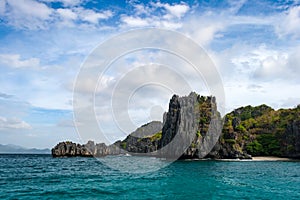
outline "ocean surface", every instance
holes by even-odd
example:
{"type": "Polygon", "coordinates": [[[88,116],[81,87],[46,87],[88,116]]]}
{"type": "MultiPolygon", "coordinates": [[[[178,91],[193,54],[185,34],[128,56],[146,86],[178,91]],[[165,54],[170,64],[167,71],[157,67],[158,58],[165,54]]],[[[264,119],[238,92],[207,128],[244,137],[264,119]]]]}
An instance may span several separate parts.
{"type": "Polygon", "coordinates": [[[168,162],[160,159],[140,157],[114,156],[104,158],[101,160],[116,164],[118,169],[113,169],[94,158],[53,158],[49,155],[0,155],[0,199],[122,199],[300,199],[300,162],[268,161],[180,161],[174,162],[158,170],[145,173],[141,170],[149,171],[152,166],[159,166],[168,162]],[[141,163],[148,167],[130,170],[132,162],[137,163],[141,163]],[[117,170],[125,168],[127,172],[117,170]]]}

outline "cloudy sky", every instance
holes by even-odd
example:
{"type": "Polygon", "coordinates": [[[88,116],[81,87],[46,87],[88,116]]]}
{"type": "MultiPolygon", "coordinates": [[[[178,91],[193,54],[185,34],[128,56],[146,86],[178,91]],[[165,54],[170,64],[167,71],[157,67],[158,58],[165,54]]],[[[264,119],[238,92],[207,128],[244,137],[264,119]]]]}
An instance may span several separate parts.
{"type": "MultiPolygon", "coordinates": [[[[73,122],[73,86],[83,64],[94,49],[110,38],[125,32],[142,28],[158,28],[177,31],[194,41],[205,50],[214,63],[222,80],[226,99],[225,111],[230,111],[238,106],[268,104],[276,109],[294,107],[300,103],[300,1],[221,1],[147,1],[61,0],[0,0],[0,143],[21,145],[27,147],[48,148],[63,140],[81,141],[82,135],[78,134],[73,122]]],[[[189,88],[201,94],[209,94],[201,78],[197,87],[192,73],[180,59],[161,51],[143,50],[126,55],[115,61],[98,82],[94,107],[99,124],[111,141],[125,136],[127,132],[148,121],[161,118],[161,113],[167,109],[168,101],[173,92],[188,94],[189,88]],[[126,126],[126,120],[122,121],[122,110],[111,111],[110,105],[117,105],[121,102],[127,102],[126,112],[131,121],[131,126],[126,126]],[[149,80],[155,76],[155,84],[141,85],[145,74],[149,80]],[[166,78],[173,87],[164,87],[157,82],[166,78]],[[191,87],[183,87],[186,81],[193,82],[191,87]],[[170,69],[177,64],[182,71],[170,69]],[[133,69],[139,69],[136,73],[133,69]]],[[[83,94],[95,89],[88,78],[76,88],[83,94]]]]}

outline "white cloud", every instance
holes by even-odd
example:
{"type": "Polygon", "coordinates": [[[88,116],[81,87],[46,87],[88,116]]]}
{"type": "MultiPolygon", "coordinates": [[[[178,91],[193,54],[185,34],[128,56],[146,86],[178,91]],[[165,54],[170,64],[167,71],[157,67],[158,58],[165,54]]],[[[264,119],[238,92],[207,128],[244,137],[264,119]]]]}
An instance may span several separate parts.
{"type": "Polygon", "coordinates": [[[110,10],[99,11],[85,8],[80,6],[84,1],[79,0],[75,1],[67,0],[46,0],[42,1],[32,0],[5,0],[0,2],[0,16],[7,20],[8,24],[15,27],[19,29],[31,29],[29,30],[49,29],[52,27],[65,27],[63,26],[73,27],[77,25],[82,28],[88,25],[99,25],[99,21],[108,19],[113,16],[113,12],[110,10]],[[66,7],[54,9],[56,8],[47,7],[49,6],[46,4],[51,2],[60,2],[66,7]]]}
{"type": "Polygon", "coordinates": [[[21,120],[17,118],[9,118],[1,117],[0,115],[0,129],[30,129],[32,128],[29,124],[24,121],[21,120]]]}
{"type": "Polygon", "coordinates": [[[169,19],[175,17],[180,19],[181,18],[189,11],[190,7],[186,4],[183,3],[170,5],[171,4],[165,3],[167,4],[163,4],[159,2],[155,4],[157,5],[155,6],[162,7],[167,11],[167,13],[164,17],[164,18],[169,19]]]}
{"type": "Polygon", "coordinates": [[[182,27],[182,22],[179,20],[184,16],[190,11],[190,6],[184,3],[176,4],[169,5],[168,3],[164,4],[159,2],[155,3],[152,2],[146,5],[142,4],[131,3],[134,8],[134,12],[129,15],[121,15],[120,20],[122,22],[121,26],[122,28],[141,27],[154,27],[165,28],[169,29],[176,30],[182,27]]]}
{"type": "Polygon", "coordinates": [[[259,78],[265,81],[276,78],[285,78],[290,75],[290,69],[287,62],[288,62],[288,55],[284,53],[278,52],[275,53],[271,55],[267,55],[266,57],[259,60],[259,65],[255,72],[254,72],[255,77],[259,78]]]}
{"type": "Polygon", "coordinates": [[[15,68],[35,68],[39,67],[40,63],[40,60],[37,58],[21,59],[21,56],[18,54],[0,54],[0,64],[2,64],[8,67],[15,68]]]}
{"type": "Polygon", "coordinates": [[[64,8],[60,8],[56,10],[58,14],[62,17],[63,20],[76,20],[77,18],[77,14],[72,11],[71,9],[64,8]]]}
{"type": "Polygon", "coordinates": [[[233,58],[232,61],[239,70],[243,74],[247,75],[255,80],[258,80],[266,82],[272,80],[276,80],[280,79],[281,81],[288,82],[299,82],[297,74],[300,72],[300,58],[299,60],[300,47],[297,47],[283,50],[279,49],[269,48],[265,45],[262,45],[258,48],[253,47],[253,49],[248,51],[249,52],[244,52],[244,56],[233,58]]]}
{"type": "Polygon", "coordinates": [[[138,27],[149,26],[149,24],[147,20],[145,19],[139,18],[141,17],[126,16],[122,16],[121,18],[121,22],[122,20],[127,26],[132,27],[138,27]]]}
{"type": "Polygon", "coordinates": [[[85,9],[81,7],[74,10],[78,15],[81,20],[94,24],[98,24],[99,20],[103,20],[111,18],[113,15],[112,11],[108,10],[100,12],[94,11],[95,10],[85,9]]]}
{"type": "Polygon", "coordinates": [[[146,6],[145,6],[142,4],[134,4],[133,7],[135,8],[136,12],[135,14],[138,15],[144,15],[142,14],[148,15],[152,12],[150,8],[146,6]]]}
{"type": "Polygon", "coordinates": [[[228,2],[230,5],[229,11],[232,13],[237,13],[240,9],[247,1],[248,0],[238,0],[234,1],[228,1],[228,2]]]}
{"type": "Polygon", "coordinates": [[[18,14],[30,17],[34,17],[39,18],[44,20],[49,18],[49,17],[52,12],[52,10],[44,4],[33,0],[8,0],[6,1],[8,6],[14,14],[18,14]]]}
{"type": "Polygon", "coordinates": [[[18,28],[22,28],[35,29],[45,28],[48,19],[49,21],[54,10],[43,3],[42,3],[32,0],[6,0],[6,3],[4,16],[8,19],[8,23],[18,28]]]}
{"type": "Polygon", "coordinates": [[[291,7],[287,12],[278,16],[276,21],[273,23],[275,23],[275,27],[277,32],[280,37],[288,35],[292,35],[294,37],[299,38],[300,34],[300,6],[294,6],[296,7],[291,7]]]}
{"type": "Polygon", "coordinates": [[[79,18],[78,17],[77,14],[70,9],[66,8],[60,8],[56,10],[57,15],[58,13],[59,18],[57,22],[57,25],[61,27],[75,27],[76,25],[75,21],[79,18]]]}
{"type": "Polygon", "coordinates": [[[182,30],[188,35],[195,41],[199,44],[204,45],[202,46],[207,46],[209,45],[211,41],[213,41],[219,32],[225,29],[227,25],[221,21],[222,22],[212,22],[215,20],[209,20],[205,17],[203,18],[199,18],[201,17],[197,16],[192,19],[189,19],[189,21],[184,23],[183,24],[182,30]]]}

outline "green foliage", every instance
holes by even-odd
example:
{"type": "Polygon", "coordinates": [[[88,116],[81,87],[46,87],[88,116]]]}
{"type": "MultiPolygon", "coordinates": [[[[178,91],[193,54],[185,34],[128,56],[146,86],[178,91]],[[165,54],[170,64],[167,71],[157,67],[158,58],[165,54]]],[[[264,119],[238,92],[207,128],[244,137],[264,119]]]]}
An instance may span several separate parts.
{"type": "Polygon", "coordinates": [[[199,130],[196,132],[197,137],[202,137],[202,136],[199,130]]]}
{"type": "Polygon", "coordinates": [[[196,148],[196,144],[194,143],[192,143],[191,146],[191,148],[196,148]]]}
{"type": "Polygon", "coordinates": [[[241,124],[239,124],[236,128],[236,130],[242,132],[243,133],[247,131],[245,127],[241,124]]]}
{"type": "Polygon", "coordinates": [[[249,135],[244,134],[242,137],[244,141],[245,139],[246,141],[249,140],[249,135]]]}
{"type": "Polygon", "coordinates": [[[276,156],[280,155],[280,147],[279,142],[275,135],[273,134],[262,134],[257,137],[258,142],[262,145],[263,149],[263,154],[266,155],[276,155],[276,156]]]}
{"type": "Polygon", "coordinates": [[[247,151],[249,154],[254,155],[279,156],[291,153],[295,153],[295,144],[297,138],[294,133],[294,127],[297,121],[300,121],[300,106],[293,109],[281,109],[277,111],[273,110],[271,107],[264,105],[254,107],[248,106],[239,108],[226,115],[223,131],[222,142],[234,145],[232,147],[238,146],[242,148],[242,151],[247,151]],[[235,144],[232,138],[236,139],[235,144]]]}
{"type": "Polygon", "coordinates": [[[159,131],[159,132],[151,136],[150,137],[151,142],[159,140],[162,138],[162,131],[159,131]]]}
{"type": "Polygon", "coordinates": [[[251,118],[251,110],[247,110],[249,109],[245,110],[246,111],[242,112],[240,116],[241,120],[246,120],[250,118],[251,118]]]}
{"type": "Polygon", "coordinates": [[[198,123],[202,124],[206,124],[208,120],[206,117],[201,117],[200,120],[200,122],[198,123]]]}
{"type": "Polygon", "coordinates": [[[225,141],[224,139],[225,143],[231,144],[235,144],[236,142],[236,140],[234,139],[225,139],[225,141]]]}
{"type": "Polygon", "coordinates": [[[249,143],[246,147],[247,153],[248,153],[254,156],[261,155],[262,155],[263,151],[263,148],[261,144],[256,140],[252,141],[254,142],[249,143]]]}
{"type": "Polygon", "coordinates": [[[295,149],[296,148],[292,145],[288,145],[287,147],[287,151],[291,153],[294,153],[295,149]]]}
{"type": "Polygon", "coordinates": [[[250,118],[248,119],[244,121],[243,120],[243,125],[245,128],[246,129],[255,128],[257,124],[257,122],[254,118],[250,118]]]}
{"type": "Polygon", "coordinates": [[[125,142],[121,142],[121,144],[120,145],[122,149],[126,149],[127,145],[127,143],[125,142]]]}

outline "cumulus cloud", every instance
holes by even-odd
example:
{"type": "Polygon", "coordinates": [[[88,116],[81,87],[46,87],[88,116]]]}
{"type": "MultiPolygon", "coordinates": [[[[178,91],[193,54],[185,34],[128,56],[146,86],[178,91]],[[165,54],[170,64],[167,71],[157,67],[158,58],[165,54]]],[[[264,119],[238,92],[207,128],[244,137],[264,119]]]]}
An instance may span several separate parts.
{"type": "Polygon", "coordinates": [[[294,6],[296,7],[292,7],[289,9],[284,13],[279,15],[278,17],[281,20],[275,21],[275,27],[278,34],[281,37],[288,35],[292,35],[294,37],[299,38],[300,34],[300,25],[299,27],[300,21],[300,6],[294,6]]]}
{"type": "Polygon", "coordinates": [[[50,27],[62,26],[66,26],[73,27],[77,24],[78,25],[91,25],[98,26],[100,20],[105,20],[112,17],[113,15],[112,11],[108,10],[100,11],[86,8],[79,6],[84,2],[80,0],[73,1],[67,0],[46,0],[42,1],[32,0],[5,0],[0,2],[0,16],[10,25],[16,28],[21,29],[39,30],[40,29],[50,29],[50,27]],[[51,2],[60,2],[66,7],[58,8],[52,8],[46,4],[51,2]]]}
{"type": "Polygon", "coordinates": [[[121,22],[122,21],[127,25],[130,27],[138,27],[149,26],[149,23],[147,19],[143,19],[139,17],[136,17],[123,15],[121,18],[121,22]]]}
{"type": "Polygon", "coordinates": [[[1,11],[2,15],[7,19],[8,23],[18,28],[35,29],[45,28],[47,24],[47,20],[50,20],[53,9],[48,7],[48,6],[43,3],[33,0],[4,0],[5,3],[2,2],[2,6],[1,11]]]}
{"type": "Polygon", "coordinates": [[[29,124],[22,120],[17,118],[9,118],[1,117],[0,115],[0,129],[30,129],[32,128],[29,124]]]}
{"type": "Polygon", "coordinates": [[[78,14],[78,15],[81,20],[84,21],[94,24],[98,24],[99,20],[106,19],[107,19],[113,16],[113,15],[112,11],[108,10],[102,12],[98,12],[90,9],[85,9],[81,7],[73,10],[78,14]]]}
{"type": "Polygon", "coordinates": [[[255,56],[257,60],[257,66],[254,72],[254,77],[264,81],[267,81],[276,79],[280,79],[288,82],[291,81],[299,83],[297,74],[300,72],[300,61],[299,57],[300,49],[298,46],[297,48],[293,48],[287,51],[273,50],[264,48],[260,48],[253,56],[255,56]]]}
{"type": "Polygon", "coordinates": [[[60,8],[56,10],[58,14],[62,17],[63,20],[75,20],[77,19],[77,15],[76,13],[71,10],[73,9],[64,8],[60,8]]]}
{"type": "Polygon", "coordinates": [[[190,9],[189,5],[186,4],[181,2],[180,4],[173,4],[171,5],[167,3],[163,4],[164,3],[156,2],[158,3],[154,4],[155,6],[163,8],[167,11],[167,15],[166,13],[163,18],[168,19],[174,18],[175,17],[179,19],[183,17],[189,10],[190,9]]]}
{"type": "Polygon", "coordinates": [[[18,54],[0,54],[0,64],[4,65],[8,67],[15,68],[38,68],[40,64],[40,60],[37,58],[22,59],[20,55],[18,54]]]}
{"type": "Polygon", "coordinates": [[[202,46],[207,46],[214,40],[218,33],[224,30],[225,30],[228,25],[225,21],[223,21],[215,20],[219,18],[217,17],[213,17],[214,19],[210,18],[206,16],[193,16],[185,23],[183,23],[182,29],[184,33],[188,35],[195,41],[199,44],[204,45],[202,46]]]}
{"type": "Polygon", "coordinates": [[[182,23],[180,21],[190,10],[190,5],[183,3],[175,4],[177,3],[171,4],[158,2],[154,3],[152,2],[146,5],[142,4],[131,3],[134,8],[134,12],[131,14],[125,14],[121,15],[120,19],[122,28],[133,27],[148,27],[146,26],[165,28],[176,30],[182,27],[182,23]]]}

